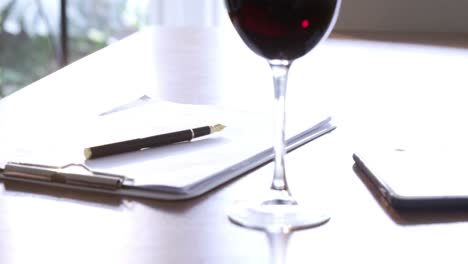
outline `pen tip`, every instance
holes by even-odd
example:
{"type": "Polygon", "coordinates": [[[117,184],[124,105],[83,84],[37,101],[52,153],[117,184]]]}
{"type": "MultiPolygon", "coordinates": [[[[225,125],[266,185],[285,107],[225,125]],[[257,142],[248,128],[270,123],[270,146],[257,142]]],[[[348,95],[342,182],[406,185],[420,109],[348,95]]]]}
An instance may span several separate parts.
{"type": "Polygon", "coordinates": [[[217,124],[213,126],[213,132],[218,132],[224,129],[226,126],[225,126],[221,124],[217,124]]]}
{"type": "Polygon", "coordinates": [[[84,153],[86,160],[89,160],[92,156],[92,152],[90,148],[85,148],[84,153]]]}

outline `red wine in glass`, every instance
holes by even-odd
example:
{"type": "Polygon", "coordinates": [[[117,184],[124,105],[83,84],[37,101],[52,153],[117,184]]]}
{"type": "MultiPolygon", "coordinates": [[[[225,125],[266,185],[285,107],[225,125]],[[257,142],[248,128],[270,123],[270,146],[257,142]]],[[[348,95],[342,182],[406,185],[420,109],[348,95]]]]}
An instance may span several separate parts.
{"type": "Polygon", "coordinates": [[[227,0],[226,4],[230,18],[238,33],[249,48],[259,55],[267,59],[293,60],[306,54],[319,43],[329,30],[337,8],[338,0],[227,0]]]}
{"type": "Polygon", "coordinates": [[[257,200],[236,202],[228,212],[228,216],[231,221],[242,226],[274,232],[287,232],[293,230],[317,226],[327,222],[330,217],[296,202],[289,189],[286,179],[286,172],[284,164],[285,148],[285,97],[288,72],[292,62],[310,51],[324,38],[329,34],[337,18],[341,0],[224,0],[232,23],[245,44],[254,52],[267,60],[272,70],[275,94],[275,120],[273,148],[274,152],[274,170],[272,184],[266,195],[257,200]]]}

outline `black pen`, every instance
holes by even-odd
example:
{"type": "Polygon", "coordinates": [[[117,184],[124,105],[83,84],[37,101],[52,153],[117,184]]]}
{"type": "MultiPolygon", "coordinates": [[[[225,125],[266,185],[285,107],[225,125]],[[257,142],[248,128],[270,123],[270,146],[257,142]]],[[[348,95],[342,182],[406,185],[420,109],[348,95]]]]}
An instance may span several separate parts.
{"type": "Polygon", "coordinates": [[[146,148],[162,146],[191,140],[195,138],[211,134],[223,130],[226,126],[219,124],[212,126],[207,126],[190,129],[157,135],[144,138],[140,138],[124,141],[86,148],[84,151],[86,159],[90,159],[139,150],[146,148]]]}

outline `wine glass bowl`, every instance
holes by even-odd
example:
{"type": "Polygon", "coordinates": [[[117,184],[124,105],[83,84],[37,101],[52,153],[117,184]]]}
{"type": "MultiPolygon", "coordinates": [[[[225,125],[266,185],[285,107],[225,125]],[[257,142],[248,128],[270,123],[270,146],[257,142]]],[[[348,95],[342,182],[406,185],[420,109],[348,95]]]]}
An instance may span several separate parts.
{"type": "Polygon", "coordinates": [[[296,202],[291,193],[287,183],[285,165],[285,115],[286,91],[288,72],[293,61],[309,52],[323,39],[327,37],[334,25],[337,18],[341,0],[224,0],[232,23],[244,43],[254,52],[267,60],[272,70],[275,97],[274,120],[274,170],[272,184],[266,196],[254,201],[241,201],[234,204],[228,211],[228,216],[231,221],[242,226],[274,232],[285,232],[293,230],[317,226],[327,222],[329,217],[308,207],[296,202]]]}
{"type": "Polygon", "coordinates": [[[231,21],[241,38],[250,49],[259,55],[269,60],[287,60],[291,61],[304,55],[316,46],[323,38],[327,36],[334,24],[340,3],[340,0],[226,0],[226,4],[231,21]]]}

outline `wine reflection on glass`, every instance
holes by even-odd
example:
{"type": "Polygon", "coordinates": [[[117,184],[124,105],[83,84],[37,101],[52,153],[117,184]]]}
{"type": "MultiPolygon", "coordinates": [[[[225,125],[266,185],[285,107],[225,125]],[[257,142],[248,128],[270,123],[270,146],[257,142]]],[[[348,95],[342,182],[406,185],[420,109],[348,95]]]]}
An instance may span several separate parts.
{"type": "Polygon", "coordinates": [[[274,120],[274,169],[273,180],[267,196],[257,201],[240,201],[231,206],[228,212],[228,216],[231,221],[242,226],[274,232],[284,232],[317,226],[327,222],[329,217],[297,203],[291,194],[287,183],[285,171],[285,101],[288,71],[293,61],[309,52],[322,40],[326,38],[335,24],[342,0],[225,0],[229,16],[234,27],[245,44],[254,52],[267,60],[272,70],[275,97],[274,120]]]}

